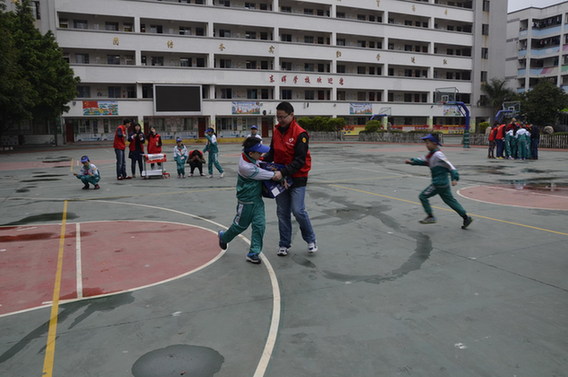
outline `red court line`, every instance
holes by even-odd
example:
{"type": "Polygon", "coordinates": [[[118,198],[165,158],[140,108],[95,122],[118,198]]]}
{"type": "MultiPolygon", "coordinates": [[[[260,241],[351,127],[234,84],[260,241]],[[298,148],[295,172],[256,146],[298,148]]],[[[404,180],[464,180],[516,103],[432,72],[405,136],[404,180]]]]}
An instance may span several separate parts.
{"type": "MultiPolygon", "coordinates": [[[[113,222],[101,222],[81,223],[81,254],[83,297],[89,297],[123,291],[158,283],[187,273],[209,262],[219,255],[216,233],[200,228],[176,223],[123,221],[113,222]]],[[[59,246],[60,224],[7,227],[0,227],[0,315],[41,306],[52,299],[59,246]]],[[[67,223],[60,299],[77,299],[76,243],[75,223],[67,223]]]]}

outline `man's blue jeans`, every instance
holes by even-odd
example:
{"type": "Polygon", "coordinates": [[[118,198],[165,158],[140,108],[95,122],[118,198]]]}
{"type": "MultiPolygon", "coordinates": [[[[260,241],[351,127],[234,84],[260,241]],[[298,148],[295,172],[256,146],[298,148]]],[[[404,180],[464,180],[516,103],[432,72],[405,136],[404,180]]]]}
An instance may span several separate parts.
{"type": "Polygon", "coordinates": [[[292,232],[291,215],[292,213],[298,222],[301,231],[302,237],[307,243],[316,242],[316,237],[311,224],[308,213],[305,209],[305,199],[306,186],[296,187],[291,187],[282,193],[275,198],[277,206],[277,215],[278,219],[280,240],[279,241],[279,247],[284,247],[289,248],[291,245],[292,232]]]}
{"type": "Polygon", "coordinates": [[[116,159],[116,168],[117,178],[119,177],[123,178],[127,177],[126,172],[125,151],[120,149],[115,149],[116,159]]]}

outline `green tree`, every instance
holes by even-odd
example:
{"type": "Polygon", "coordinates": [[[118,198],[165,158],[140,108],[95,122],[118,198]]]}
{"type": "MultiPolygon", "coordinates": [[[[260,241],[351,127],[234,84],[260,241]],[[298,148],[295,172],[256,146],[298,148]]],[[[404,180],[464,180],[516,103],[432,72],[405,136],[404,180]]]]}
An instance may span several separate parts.
{"type": "Polygon", "coordinates": [[[76,97],[76,88],[80,78],[73,76],[73,72],[68,63],[63,58],[63,54],[50,30],[43,36],[34,25],[34,20],[31,13],[30,0],[22,0],[17,4],[16,13],[16,31],[15,40],[20,49],[18,63],[25,73],[24,79],[33,87],[33,106],[31,110],[34,120],[48,123],[56,120],[58,116],[69,109],[67,103],[76,97]]]}
{"type": "Polygon", "coordinates": [[[4,0],[0,0],[0,78],[0,120],[0,135],[4,133],[11,125],[16,125],[23,120],[32,118],[32,112],[34,91],[31,85],[25,78],[24,68],[19,65],[19,51],[14,32],[16,21],[14,13],[4,11],[6,9],[4,0]]]}
{"type": "Polygon", "coordinates": [[[548,125],[552,126],[556,124],[560,111],[568,106],[568,94],[558,87],[547,80],[540,80],[532,89],[524,94],[521,99],[521,107],[522,111],[525,115],[528,122],[544,126],[548,125]]]}
{"type": "Polygon", "coordinates": [[[482,105],[491,107],[494,115],[502,106],[503,102],[516,100],[518,97],[516,93],[512,90],[506,87],[506,80],[496,79],[498,78],[492,78],[489,82],[482,84],[481,89],[486,95],[487,99],[487,103],[483,103],[482,105]]]}

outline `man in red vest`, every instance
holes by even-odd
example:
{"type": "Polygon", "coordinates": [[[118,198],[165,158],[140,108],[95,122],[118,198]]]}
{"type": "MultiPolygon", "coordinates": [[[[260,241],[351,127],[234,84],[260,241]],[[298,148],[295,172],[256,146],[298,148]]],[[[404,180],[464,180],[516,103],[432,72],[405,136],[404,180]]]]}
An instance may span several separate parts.
{"type": "Polygon", "coordinates": [[[308,253],[314,253],[318,250],[316,238],[309,216],[305,208],[305,195],[309,172],[311,168],[311,157],[309,149],[309,135],[296,121],[294,117],[294,107],[288,102],[282,102],[276,107],[278,124],[274,128],[269,152],[264,157],[264,161],[285,165],[282,169],[275,173],[274,180],[280,180],[284,177],[291,177],[293,182],[290,188],[276,197],[278,223],[280,239],[277,255],[282,256],[288,255],[292,236],[291,213],[298,222],[303,239],[308,243],[308,253]]]}
{"type": "Polygon", "coordinates": [[[126,171],[125,154],[126,143],[127,135],[127,130],[131,123],[131,120],[125,119],[122,124],[118,126],[115,132],[113,146],[115,151],[116,159],[116,171],[118,180],[127,179],[126,171]]]}

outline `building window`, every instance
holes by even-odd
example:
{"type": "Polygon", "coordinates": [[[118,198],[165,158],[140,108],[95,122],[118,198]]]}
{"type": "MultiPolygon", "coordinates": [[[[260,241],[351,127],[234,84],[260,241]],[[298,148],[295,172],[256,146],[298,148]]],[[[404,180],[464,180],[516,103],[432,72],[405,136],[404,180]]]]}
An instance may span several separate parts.
{"type": "Polygon", "coordinates": [[[245,39],[256,39],[256,32],[248,31],[246,31],[245,34],[245,39]]]}
{"type": "Polygon", "coordinates": [[[77,97],[80,98],[90,98],[90,87],[88,86],[77,86],[77,97]]]}
{"type": "Polygon", "coordinates": [[[205,67],[205,58],[197,58],[196,61],[196,66],[199,67],[205,67]]]}
{"type": "Polygon", "coordinates": [[[231,31],[226,29],[220,29],[219,32],[219,37],[226,38],[230,38],[231,36],[231,31]]]}
{"type": "Polygon", "coordinates": [[[363,75],[366,74],[366,67],[364,66],[357,66],[357,74],[363,75]]]}
{"type": "Polygon", "coordinates": [[[292,42],[292,35],[290,34],[282,34],[281,37],[281,41],[286,42],[292,42]]]}
{"type": "Polygon", "coordinates": [[[109,86],[108,89],[108,97],[111,98],[120,98],[121,96],[121,87],[119,86],[109,86]]]}
{"type": "Polygon", "coordinates": [[[309,72],[314,72],[315,70],[315,65],[312,63],[305,63],[304,66],[304,71],[309,72]]]}
{"type": "Polygon", "coordinates": [[[336,14],[336,18],[346,18],[345,15],[345,13],[343,12],[337,12],[336,14]]]}
{"type": "Polygon", "coordinates": [[[337,73],[342,73],[342,74],[346,73],[346,66],[341,64],[338,64],[337,67],[337,73]]]}
{"type": "Polygon", "coordinates": [[[281,69],[285,71],[291,71],[292,69],[292,63],[290,62],[281,62],[281,69]]]}
{"type": "Polygon", "coordinates": [[[487,24],[482,24],[482,35],[489,35],[489,25],[487,24]]]}
{"type": "Polygon", "coordinates": [[[220,59],[219,62],[219,68],[228,68],[226,69],[232,68],[232,61],[229,59],[220,59]]]}
{"type": "Polygon", "coordinates": [[[204,36],[205,34],[205,29],[201,27],[196,27],[196,35],[199,36],[204,36]]]}
{"type": "Polygon", "coordinates": [[[123,23],[123,31],[126,32],[133,32],[133,24],[131,23],[125,23],[127,22],[123,23]]]}
{"type": "Polygon", "coordinates": [[[307,15],[313,15],[314,13],[314,9],[304,8],[304,14],[307,15]]]}
{"type": "Polygon", "coordinates": [[[256,89],[247,89],[247,99],[258,99],[258,90],[256,89]]]}
{"type": "Polygon", "coordinates": [[[245,7],[247,9],[256,9],[256,4],[254,3],[245,2],[244,8],[245,7]]]}
{"type": "Polygon", "coordinates": [[[136,87],[134,86],[127,86],[126,89],[126,94],[127,98],[136,98],[136,87]]]}
{"type": "Polygon", "coordinates": [[[107,55],[107,64],[111,64],[118,65],[120,64],[120,55],[107,55]]]}
{"type": "Polygon", "coordinates": [[[153,85],[151,84],[143,84],[142,87],[142,98],[153,98],[153,85]]]}
{"type": "Polygon", "coordinates": [[[483,83],[487,82],[488,74],[488,72],[486,71],[481,71],[481,80],[479,80],[483,83]]]}
{"type": "Polygon", "coordinates": [[[161,56],[152,56],[151,59],[151,65],[154,66],[163,66],[164,64],[164,58],[161,56]]]}
{"type": "Polygon", "coordinates": [[[257,62],[253,60],[252,61],[248,60],[246,62],[246,69],[257,69],[257,62]]]}
{"type": "Polygon", "coordinates": [[[162,25],[150,25],[149,30],[150,33],[163,33],[163,29],[162,25]]]}
{"type": "Polygon", "coordinates": [[[337,41],[336,45],[337,44],[339,46],[345,46],[346,44],[346,40],[343,38],[338,38],[337,41]]]}
{"type": "Polygon", "coordinates": [[[62,28],[67,29],[69,27],[69,23],[68,19],[60,19],[59,22],[59,27],[62,28]]]}
{"type": "Polygon", "coordinates": [[[180,66],[183,67],[191,67],[192,65],[192,59],[190,58],[180,58],[180,66]]]}
{"type": "Polygon", "coordinates": [[[226,7],[230,7],[230,0],[219,0],[219,5],[225,6],[226,7]]]}
{"type": "Polygon", "coordinates": [[[110,31],[118,31],[119,24],[117,23],[119,22],[105,22],[105,30],[110,31]]]}
{"type": "Polygon", "coordinates": [[[86,20],[74,20],[74,22],[73,24],[75,29],[88,29],[88,21],[86,20]]]}
{"type": "Polygon", "coordinates": [[[314,100],[315,98],[315,94],[314,90],[305,90],[305,100],[314,100]]]}
{"type": "Polygon", "coordinates": [[[282,6],[281,8],[281,12],[290,13],[292,13],[292,10],[290,6],[282,6]]]}
{"type": "Polygon", "coordinates": [[[488,12],[490,11],[490,1],[488,0],[483,0],[483,11],[488,12]]]}
{"type": "Polygon", "coordinates": [[[221,91],[221,98],[224,99],[232,99],[232,88],[222,88],[221,91]]]}
{"type": "Polygon", "coordinates": [[[179,29],[179,34],[182,35],[191,35],[191,27],[180,26],[179,29]]]}
{"type": "Polygon", "coordinates": [[[269,68],[269,61],[263,61],[265,60],[261,61],[260,68],[264,70],[268,70],[269,68]]]}
{"type": "Polygon", "coordinates": [[[75,62],[78,64],[89,64],[89,54],[75,54],[75,62]]]}
{"type": "Polygon", "coordinates": [[[481,48],[481,58],[484,59],[488,59],[488,48],[481,48]]]}
{"type": "Polygon", "coordinates": [[[304,36],[304,43],[306,43],[313,44],[314,42],[314,37],[312,36],[304,36]]]}
{"type": "Polygon", "coordinates": [[[270,99],[269,96],[269,90],[267,89],[261,89],[261,99],[270,99]]]}
{"type": "Polygon", "coordinates": [[[341,101],[345,101],[346,99],[346,92],[344,91],[338,91],[337,94],[337,100],[341,101]]]}
{"type": "Polygon", "coordinates": [[[281,92],[281,99],[287,100],[291,100],[292,98],[292,90],[290,89],[282,89],[281,92]]]}

